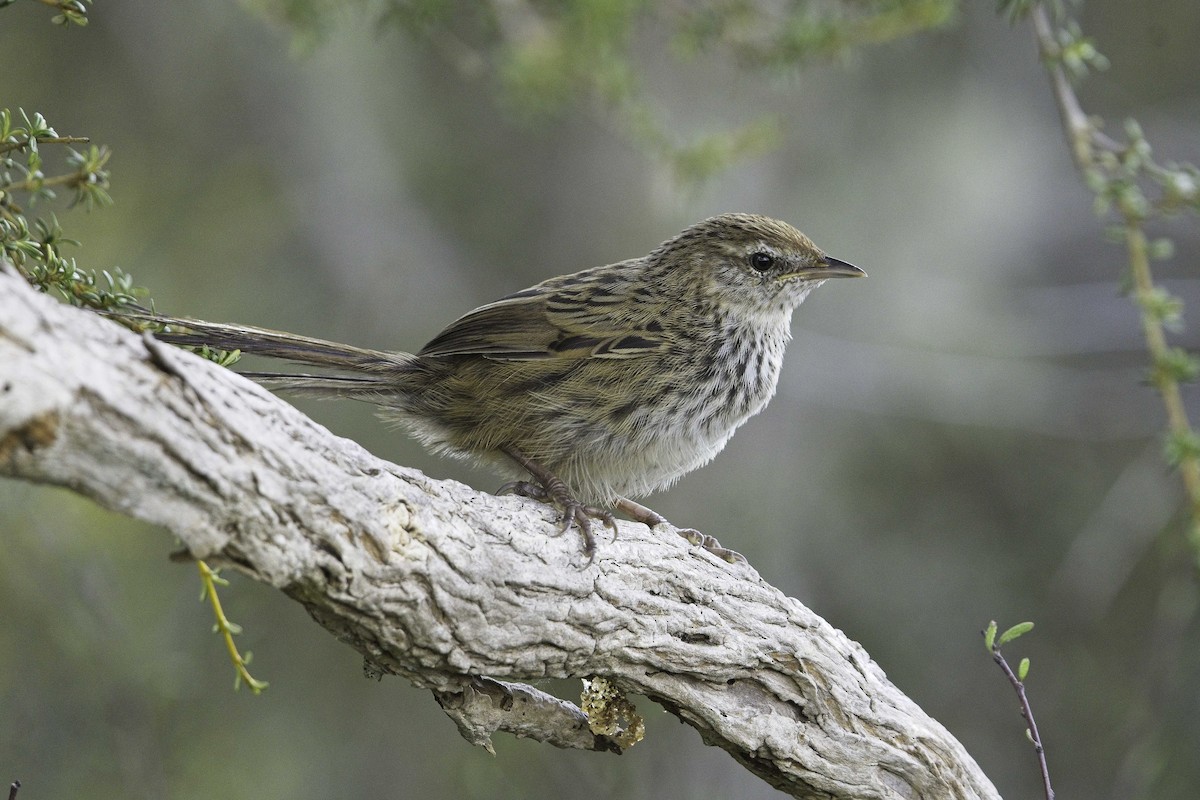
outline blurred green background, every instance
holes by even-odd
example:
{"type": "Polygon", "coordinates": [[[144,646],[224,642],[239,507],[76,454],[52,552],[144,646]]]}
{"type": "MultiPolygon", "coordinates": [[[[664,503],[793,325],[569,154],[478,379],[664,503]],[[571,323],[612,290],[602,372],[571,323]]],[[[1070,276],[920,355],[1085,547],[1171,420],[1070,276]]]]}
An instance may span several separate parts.
{"type": "MultiPolygon", "coordinates": [[[[732,128],[771,113],[781,122],[779,147],[687,188],[589,101],[531,120],[486,72],[457,69],[444,42],[381,30],[348,10],[327,41],[298,56],[288,31],[236,3],[100,3],[87,29],[59,30],[35,2],[0,10],[0,106],[42,111],[61,134],[86,134],[113,147],[113,208],[61,215],[83,265],[129,269],[166,312],[256,324],[375,347],[415,349],[460,313],[548,276],[638,255],[709,214],[744,209],[791,220],[831,254],[864,267],[871,279],[825,286],[800,307],[778,397],[709,465],[651,503],[675,523],[702,528],[743,553],[771,581],[862,643],[895,683],[959,737],[1006,797],[1039,797],[1041,787],[1011,691],[985,653],[978,632],[990,618],[1039,626],[1009,650],[1033,658],[1030,690],[1061,797],[1200,797],[1200,593],[1180,526],[1181,489],[1160,458],[1161,404],[1143,381],[1146,360],[1135,306],[1120,295],[1124,251],[1106,242],[1070,160],[1029,29],[996,18],[992,3],[966,3],[946,28],[810,65],[788,77],[740,68],[722,55],[675,58],[664,21],[648,16],[634,34],[635,63],[660,118],[684,137],[732,128]]],[[[500,736],[495,758],[464,743],[429,695],[397,680],[365,681],[357,654],[334,641],[282,595],[237,577],[222,595],[267,693],[232,692],[233,675],[190,567],[166,561],[174,542],[163,532],[102,511],[67,492],[0,482],[0,784],[22,779],[21,799],[78,797],[769,798],[781,796],[644,699],[648,738],[622,757],[562,751],[500,736]]],[[[1193,0],[1092,0],[1080,18],[1114,66],[1080,90],[1087,110],[1112,120],[1137,116],[1162,159],[1200,160],[1200,5],[1193,0]]],[[[296,402],[320,421],[385,458],[490,490],[498,479],[430,456],[357,404],[296,402]]],[[[1195,318],[1200,234],[1193,218],[1152,228],[1175,238],[1176,256],[1155,269],[1195,318]]],[[[577,683],[548,687],[571,698],[577,683]]],[[[1197,346],[1194,327],[1175,340],[1197,346]]]]}

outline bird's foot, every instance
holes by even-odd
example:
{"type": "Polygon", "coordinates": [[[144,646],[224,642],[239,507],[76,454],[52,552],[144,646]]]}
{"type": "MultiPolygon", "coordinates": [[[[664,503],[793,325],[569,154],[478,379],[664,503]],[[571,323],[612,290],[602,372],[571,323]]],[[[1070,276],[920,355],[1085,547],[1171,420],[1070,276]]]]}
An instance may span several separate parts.
{"type": "Polygon", "coordinates": [[[559,536],[574,526],[579,528],[584,540],[584,552],[590,565],[594,559],[596,547],[591,521],[596,519],[612,530],[615,538],[617,534],[616,518],[610,510],[586,504],[575,498],[562,480],[540,466],[514,450],[507,454],[532,473],[537,482],[519,480],[506,483],[498,490],[498,494],[513,493],[557,506],[562,512],[559,536]]]}
{"type": "MultiPolygon", "coordinates": [[[[687,539],[690,544],[701,548],[730,563],[746,563],[747,559],[736,551],[723,547],[716,538],[691,528],[675,528],[677,533],[687,539]]],[[[662,524],[670,524],[666,518],[649,508],[628,498],[620,497],[616,504],[616,508],[633,519],[652,528],[662,524]]]]}

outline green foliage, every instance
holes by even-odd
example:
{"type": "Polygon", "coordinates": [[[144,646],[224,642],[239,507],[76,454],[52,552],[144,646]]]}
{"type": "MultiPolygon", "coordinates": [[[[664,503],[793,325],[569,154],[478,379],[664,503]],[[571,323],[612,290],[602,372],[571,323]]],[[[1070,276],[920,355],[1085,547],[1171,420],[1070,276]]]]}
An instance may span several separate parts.
{"type": "MultiPolygon", "coordinates": [[[[1173,163],[1161,164],[1154,160],[1152,148],[1136,120],[1129,119],[1124,124],[1126,141],[1119,143],[1107,138],[1097,128],[1090,132],[1095,138],[1092,162],[1088,164],[1085,173],[1086,184],[1096,196],[1096,212],[1102,216],[1114,211],[1126,221],[1141,222],[1159,216],[1168,216],[1185,211],[1200,212],[1200,173],[1194,165],[1187,163],[1173,163]]],[[[1169,254],[1170,240],[1158,240],[1150,257],[1161,258],[1169,254]]]]}
{"type": "Polygon", "coordinates": [[[985,647],[989,652],[993,650],[998,627],[996,622],[993,619],[988,625],[983,632],[985,647]]]}
{"type": "Polygon", "coordinates": [[[997,647],[1001,647],[1027,633],[1033,629],[1035,623],[1027,621],[1012,626],[1002,633],[997,641],[997,647]]]}
{"type": "Polygon", "coordinates": [[[675,48],[682,55],[691,55],[715,49],[727,49],[743,67],[770,67],[790,70],[809,60],[837,56],[858,47],[886,42],[945,25],[952,21],[958,4],[944,0],[874,0],[856,3],[834,2],[796,2],[774,5],[748,0],[681,5],[677,10],[675,48]]]}
{"type": "Polygon", "coordinates": [[[56,293],[72,304],[100,309],[140,308],[138,300],[146,295],[145,290],[134,285],[132,277],[118,268],[97,271],[85,269],[63,253],[64,248],[80,244],[67,236],[55,214],[29,220],[24,207],[57,200],[57,190],[64,188],[72,192],[68,207],[81,206],[89,210],[109,205],[112,201],[108,191],[109,174],[105,168],[110,154],[107,148],[89,145],[80,150],[68,147],[64,172],[56,175],[46,175],[41,146],[88,142],[84,137],[60,136],[40,113],[29,115],[21,109],[16,116],[8,109],[0,109],[0,254],[10,262],[34,285],[45,291],[56,293]]]}
{"type": "Polygon", "coordinates": [[[1077,23],[1068,20],[1057,32],[1058,51],[1054,56],[1074,79],[1082,79],[1092,71],[1103,71],[1109,67],[1109,60],[1098,51],[1093,40],[1084,36],[1077,23]]]}
{"type": "Polygon", "coordinates": [[[1030,2],[1026,0],[1001,0],[1000,10],[1014,20],[1031,19],[1078,168],[1088,189],[1094,194],[1094,209],[1099,216],[1116,216],[1116,223],[1109,228],[1110,237],[1126,245],[1129,267],[1127,286],[1141,310],[1144,336],[1151,363],[1149,379],[1162,397],[1167,417],[1167,458],[1180,472],[1189,501],[1188,537],[1200,565],[1200,452],[1181,392],[1181,385],[1200,377],[1200,359],[1167,343],[1166,332],[1182,328],[1183,303],[1155,284],[1149,262],[1170,257],[1174,247],[1169,239],[1147,240],[1145,229],[1150,222],[1185,211],[1200,212],[1200,172],[1193,164],[1156,161],[1150,144],[1137,120],[1125,120],[1122,140],[1114,139],[1102,131],[1102,122],[1084,113],[1072,86],[1093,70],[1107,68],[1110,64],[1067,14],[1064,2],[1030,2]]]}
{"type": "MultiPolygon", "coordinates": [[[[163,326],[154,322],[122,317],[122,313],[145,314],[153,310],[144,303],[150,292],[134,283],[133,277],[118,267],[97,270],[80,267],[75,258],[64,255],[64,248],[80,246],[78,241],[67,236],[55,213],[29,220],[25,208],[57,200],[57,189],[64,188],[72,192],[67,208],[80,206],[89,211],[112,205],[106,166],[111,152],[105,147],[88,144],[87,137],[60,136],[39,112],[30,116],[20,109],[15,116],[9,109],[0,109],[0,256],[18,270],[30,284],[44,292],[54,294],[73,305],[104,311],[133,329],[159,331],[163,326]],[[79,150],[67,147],[66,172],[47,176],[41,148],[47,145],[66,145],[74,142],[88,145],[79,150]]],[[[241,354],[202,347],[197,350],[198,354],[223,366],[231,366],[241,354]]]]}
{"type": "Polygon", "coordinates": [[[366,15],[382,28],[397,28],[433,46],[450,64],[471,75],[495,75],[500,102],[518,119],[539,122],[577,106],[594,107],[650,156],[666,166],[682,185],[702,182],[739,161],[774,147],[780,138],[778,123],[767,113],[730,130],[707,133],[688,139],[674,135],[659,106],[638,81],[637,46],[633,32],[650,22],[660,23],[670,36],[672,54],[684,61],[709,53],[728,57],[744,68],[791,72],[812,59],[835,57],[859,47],[890,41],[950,23],[957,5],[953,0],[863,0],[859,2],[763,2],[759,0],[713,0],[665,5],[638,0],[572,0],[568,2],[519,4],[454,0],[360,0],[348,3],[325,0],[244,0],[258,13],[289,28],[298,49],[307,50],[319,44],[348,12],[366,15]]]}
{"type": "Polygon", "coordinates": [[[1200,361],[1194,355],[1179,347],[1169,347],[1154,355],[1154,363],[1151,369],[1151,375],[1150,382],[1156,386],[1161,386],[1165,383],[1184,383],[1194,381],[1200,373],[1200,361]]]}
{"type": "MultiPolygon", "coordinates": [[[[58,12],[50,20],[55,24],[67,27],[74,25],[82,27],[88,25],[88,6],[92,5],[92,0],[35,0],[35,1],[53,8],[58,12]]],[[[13,5],[17,0],[0,0],[0,9],[13,5]]]]}
{"type": "Polygon", "coordinates": [[[1182,319],[1183,303],[1181,299],[1161,287],[1155,287],[1150,291],[1145,293],[1136,299],[1147,317],[1152,320],[1161,323],[1168,329],[1179,330],[1182,325],[1182,319]]]}
{"type": "Polygon", "coordinates": [[[213,570],[201,559],[197,563],[201,579],[202,587],[200,601],[208,600],[213,611],[215,620],[212,632],[220,634],[235,670],[235,691],[244,684],[256,695],[268,688],[270,683],[255,678],[247,671],[252,659],[252,653],[248,651],[243,655],[237,648],[233,637],[243,632],[241,626],[226,618],[218,593],[217,586],[228,586],[228,581],[220,577],[219,570],[213,570]]]}
{"type": "Polygon", "coordinates": [[[1001,648],[1033,629],[1034,623],[1026,621],[1012,626],[997,637],[998,625],[993,619],[982,633],[985,640],[985,646],[1010,683],[1020,703],[1021,714],[1027,724],[1025,735],[1034,747],[1044,788],[1046,800],[1053,800],[1054,796],[1043,745],[1024,683],[1028,676],[1030,668],[1030,661],[1027,657],[1021,659],[1015,672],[1001,652],[1001,648]]]}
{"type": "Polygon", "coordinates": [[[997,624],[993,619],[983,631],[986,649],[990,652],[996,652],[999,648],[1032,630],[1034,626],[1033,622],[1025,622],[1019,623],[1007,629],[997,637],[998,628],[997,624]]]}
{"type": "Polygon", "coordinates": [[[1176,432],[1169,432],[1164,443],[1164,458],[1171,466],[1177,466],[1186,461],[1200,459],[1200,437],[1194,431],[1180,431],[1176,432]]]}

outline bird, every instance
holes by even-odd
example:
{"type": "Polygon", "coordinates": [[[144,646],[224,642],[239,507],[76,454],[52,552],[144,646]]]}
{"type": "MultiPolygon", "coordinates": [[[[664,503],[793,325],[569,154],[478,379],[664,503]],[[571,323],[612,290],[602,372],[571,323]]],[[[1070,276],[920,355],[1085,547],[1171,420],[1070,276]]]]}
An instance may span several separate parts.
{"type": "MultiPolygon", "coordinates": [[[[364,400],[378,405],[382,417],[413,435],[431,451],[480,463],[515,478],[500,488],[548,502],[560,509],[561,532],[578,526],[589,565],[596,551],[592,520],[616,529],[614,510],[653,527],[667,520],[634,499],[661,490],[715,458],[740,426],[765,407],[776,391],[793,312],[812,290],[831,278],[865,276],[864,270],[827,255],[793,225],[754,213],[725,213],[693,224],[646,255],[551,278],[475,309],[458,318],[415,353],[369,349],[264,328],[150,314],[162,340],[179,344],[241,351],[331,370],[325,373],[244,372],[272,389],[364,400]]],[[[738,553],[689,528],[680,533],[729,562],[743,559],[738,553]]]]}

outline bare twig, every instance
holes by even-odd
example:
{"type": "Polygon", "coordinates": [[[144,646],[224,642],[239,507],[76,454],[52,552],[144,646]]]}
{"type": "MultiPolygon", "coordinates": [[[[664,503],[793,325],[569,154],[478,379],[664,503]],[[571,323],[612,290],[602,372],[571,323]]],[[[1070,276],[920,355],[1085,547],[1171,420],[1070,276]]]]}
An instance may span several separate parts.
{"type": "MultiPolygon", "coordinates": [[[[1002,654],[1000,649],[1006,642],[1011,641],[1033,627],[1033,623],[1023,623],[1008,630],[997,638],[996,633],[996,624],[993,620],[983,633],[986,643],[994,661],[999,665],[1015,691],[1020,701],[1020,712],[1027,724],[1027,736],[1033,744],[1038,760],[1046,800],[1054,800],[1055,794],[1052,787],[1044,748],[1022,678],[1017,675],[1002,654]]],[[[1028,669],[1028,662],[1026,659],[1021,666],[1022,676],[1028,669]]]]}
{"type": "Polygon", "coordinates": [[[993,658],[1005,674],[1016,692],[1021,704],[1021,715],[1027,721],[1029,736],[1032,742],[1037,756],[1042,777],[1046,800],[1054,800],[1055,794],[1051,786],[1049,772],[1044,747],[1033,714],[1024,685],[1018,678],[997,647],[993,652],[993,658]]]}

